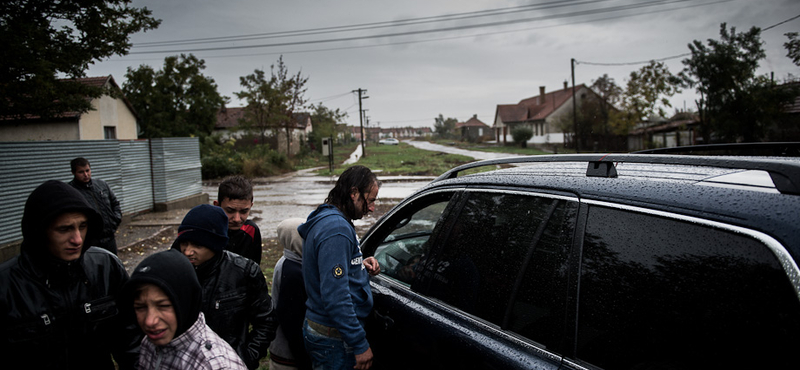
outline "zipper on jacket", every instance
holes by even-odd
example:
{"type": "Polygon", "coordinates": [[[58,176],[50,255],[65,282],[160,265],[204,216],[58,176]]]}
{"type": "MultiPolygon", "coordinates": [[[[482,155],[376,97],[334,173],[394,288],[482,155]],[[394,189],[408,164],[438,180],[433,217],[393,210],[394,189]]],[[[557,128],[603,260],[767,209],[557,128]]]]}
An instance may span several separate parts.
{"type": "Polygon", "coordinates": [[[51,324],[51,321],[48,314],[43,314],[40,316],[43,320],[46,327],[47,326],[51,324]]]}

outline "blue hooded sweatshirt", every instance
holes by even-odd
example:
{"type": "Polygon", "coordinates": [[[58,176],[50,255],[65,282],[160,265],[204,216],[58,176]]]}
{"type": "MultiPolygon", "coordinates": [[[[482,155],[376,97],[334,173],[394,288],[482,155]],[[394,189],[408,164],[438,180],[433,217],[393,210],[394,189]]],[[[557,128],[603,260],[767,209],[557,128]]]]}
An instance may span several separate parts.
{"type": "Polygon", "coordinates": [[[369,282],[369,275],[362,263],[363,258],[358,242],[354,227],[335,206],[323,204],[310,214],[306,222],[298,227],[298,231],[304,240],[303,249],[303,275],[308,298],[306,302],[306,317],[310,320],[326,326],[337,328],[346,344],[354,349],[354,354],[361,354],[369,348],[364,328],[360,320],[364,320],[371,311],[373,302],[369,282]]]}

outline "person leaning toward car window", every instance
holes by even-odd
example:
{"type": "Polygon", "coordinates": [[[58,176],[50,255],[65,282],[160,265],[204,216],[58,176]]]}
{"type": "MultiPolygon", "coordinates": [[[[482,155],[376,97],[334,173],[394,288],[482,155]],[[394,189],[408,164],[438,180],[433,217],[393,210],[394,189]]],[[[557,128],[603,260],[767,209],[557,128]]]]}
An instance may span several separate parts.
{"type": "Polygon", "coordinates": [[[365,166],[353,166],[343,172],[323,204],[309,215],[306,222],[297,228],[303,240],[303,276],[308,299],[306,303],[306,319],[303,326],[306,349],[310,356],[314,369],[370,369],[373,355],[364,330],[364,321],[372,308],[372,296],[369,284],[369,275],[377,275],[381,270],[375,257],[363,258],[352,220],[359,219],[373,211],[380,186],[375,175],[365,166]]]}
{"type": "Polygon", "coordinates": [[[182,254],[174,249],[156,253],[144,259],[136,268],[120,296],[119,304],[123,309],[123,314],[133,316],[146,336],[142,341],[138,369],[174,370],[219,369],[246,370],[245,364],[233,348],[210,328],[206,324],[204,315],[200,310],[202,291],[192,266],[182,254]]]}
{"type": "Polygon", "coordinates": [[[113,192],[105,181],[98,179],[93,179],[89,160],[79,157],[74,159],[70,163],[73,179],[68,183],[79,191],[86,199],[89,203],[100,215],[103,221],[102,232],[97,234],[97,238],[88,240],[89,244],[108,250],[117,255],[117,248],[115,236],[118,227],[122,220],[122,215],[120,203],[113,192]]]}
{"type": "Polygon", "coordinates": [[[267,355],[270,342],[274,339],[277,325],[265,278],[258,264],[249,259],[224,249],[228,241],[228,218],[220,207],[207,204],[203,204],[193,208],[187,213],[178,229],[178,235],[171,248],[181,251],[193,266],[202,288],[202,310],[208,325],[235,349],[249,369],[257,369],[259,360],[267,355]]]}
{"type": "Polygon", "coordinates": [[[25,204],[21,221],[23,241],[18,255],[0,265],[0,356],[8,368],[47,369],[115,369],[114,360],[120,369],[133,369],[136,363],[141,336],[133,320],[119,315],[115,299],[129,277],[123,265],[116,256],[105,250],[90,246],[85,241],[100,233],[102,226],[101,217],[78,191],[63,181],[49,180],[37,187],[29,196],[25,204]]]}

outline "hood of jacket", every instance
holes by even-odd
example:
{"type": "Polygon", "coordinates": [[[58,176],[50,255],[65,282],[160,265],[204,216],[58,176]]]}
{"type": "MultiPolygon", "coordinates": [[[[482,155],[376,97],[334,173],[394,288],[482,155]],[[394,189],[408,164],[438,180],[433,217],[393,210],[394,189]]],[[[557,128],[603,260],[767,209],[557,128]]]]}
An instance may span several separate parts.
{"type": "Polygon", "coordinates": [[[84,253],[90,246],[85,241],[91,240],[102,232],[103,224],[102,218],[91,206],[80,192],[64,182],[53,180],[49,180],[37,187],[29,196],[26,202],[21,223],[23,239],[20,253],[27,254],[35,260],[55,260],[48,251],[48,243],[46,230],[57,217],[68,212],[81,212],[87,217],[89,225],[82,249],[84,253]]]}
{"type": "Polygon", "coordinates": [[[278,238],[284,248],[284,256],[288,259],[302,264],[302,257],[303,239],[298,232],[298,228],[305,220],[301,218],[290,218],[280,222],[277,228],[277,232],[278,238]]]}
{"type": "Polygon", "coordinates": [[[158,286],[169,298],[173,306],[176,315],[177,323],[176,337],[187,331],[195,322],[199,316],[202,299],[202,289],[193,267],[187,258],[177,250],[170,249],[165,251],[158,252],[144,259],[134,270],[128,282],[124,286],[120,295],[119,302],[121,309],[129,315],[133,315],[133,302],[140,287],[146,284],[152,284],[158,286]]]}
{"type": "Polygon", "coordinates": [[[308,238],[308,234],[315,224],[328,217],[335,216],[344,218],[352,226],[352,221],[346,218],[340,210],[334,206],[329,204],[322,204],[308,216],[306,222],[299,226],[297,230],[301,238],[306,239],[308,238]]]}

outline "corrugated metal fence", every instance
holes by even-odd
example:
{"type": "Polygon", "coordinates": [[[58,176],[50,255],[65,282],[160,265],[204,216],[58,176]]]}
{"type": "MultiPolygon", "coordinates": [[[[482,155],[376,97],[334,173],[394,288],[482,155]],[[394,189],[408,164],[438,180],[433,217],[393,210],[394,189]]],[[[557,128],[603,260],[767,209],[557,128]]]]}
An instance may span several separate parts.
{"type": "Polygon", "coordinates": [[[22,239],[20,225],[25,203],[30,192],[43,182],[52,179],[68,182],[72,177],[69,161],[77,157],[85,157],[90,161],[93,177],[106,181],[120,201],[123,214],[130,214],[153,209],[155,203],[166,203],[202,193],[199,142],[197,138],[164,138],[160,139],[122,141],[102,140],[31,142],[0,142],[0,198],[6,202],[6,210],[0,213],[0,245],[22,239]]]}

